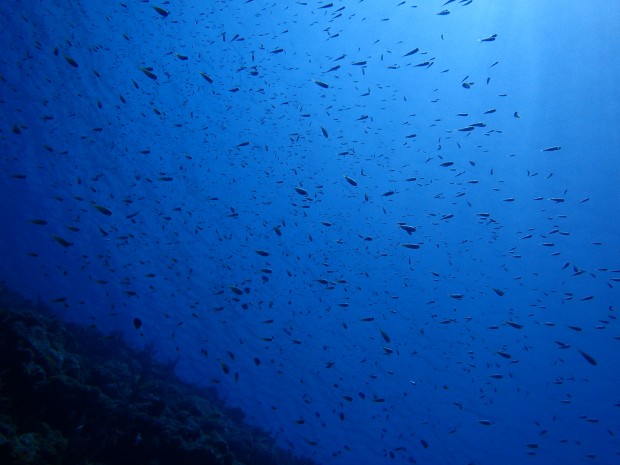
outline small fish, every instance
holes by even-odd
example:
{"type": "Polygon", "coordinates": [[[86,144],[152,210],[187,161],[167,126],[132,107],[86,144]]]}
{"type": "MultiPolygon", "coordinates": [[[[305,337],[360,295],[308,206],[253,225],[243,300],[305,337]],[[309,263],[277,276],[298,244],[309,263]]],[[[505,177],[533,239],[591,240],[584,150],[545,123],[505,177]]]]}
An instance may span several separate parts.
{"type": "Polygon", "coordinates": [[[169,12],[157,6],[153,6],[153,9],[163,17],[167,17],[169,14],[169,12]]]}
{"type": "Polygon", "coordinates": [[[148,77],[153,80],[157,80],[157,76],[152,72],[153,68],[151,67],[140,67],[140,70],[148,77]]]}
{"type": "Polygon", "coordinates": [[[261,250],[255,250],[255,253],[261,256],[265,257],[269,256],[269,253],[267,251],[261,250]]]}
{"type": "Polygon", "coordinates": [[[344,177],[347,182],[354,187],[358,185],[357,181],[356,181],[350,177],[345,175],[344,177]]]}
{"type": "Polygon", "coordinates": [[[142,321],[138,318],[134,318],[133,321],[133,325],[136,330],[139,330],[142,326],[142,321]]]}
{"type": "Polygon", "coordinates": [[[491,36],[481,39],[480,38],[480,42],[488,42],[495,41],[497,37],[497,34],[492,34],[491,36]]]}
{"type": "Polygon", "coordinates": [[[243,291],[235,286],[229,286],[229,287],[233,293],[235,293],[237,295],[242,295],[243,293],[243,291]]]}
{"type": "Polygon", "coordinates": [[[419,50],[419,48],[416,48],[412,50],[411,51],[404,55],[402,56],[405,57],[410,56],[418,52],[419,50]]]}
{"type": "Polygon", "coordinates": [[[303,196],[308,196],[308,192],[304,189],[300,187],[296,187],[295,190],[297,193],[303,196]]]}
{"type": "Polygon", "coordinates": [[[399,224],[399,227],[406,231],[409,235],[416,231],[416,227],[405,224],[399,224]]]}
{"type": "Polygon", "coordinates": [[[49,223],[45,220],[41,219],[34,219],[29,221],[31,224],[40,225],[46,225],[49,223]]]}
{"type": "Polygon", "coordinates": [[[597,364],[597,362],[593,357],[579,349],[578,350],[580,353],[585,359],[587,361],[592,365],[596,366],[597,364]]]}
{"type": "Polygon", "coordinates": [[[203,72],[200,72],[200,75],[210,84],[214,82],[212,78],[210,76],[203,72]]]}
{"type": "Polygon", "coordinates": [[[329,85],[321,81],[316,80],[312,81],[319,86],[323,88],[329,88],[329,85]]]}
{"type": "Polygon", "coordinates": [[[77,68],[79,67],[78,63],[72,58],[66,55],[64,55],[65,60],[69,63],[72,67],[77,68]]]}
{"type": "Polygon", "coordinates": [[[409,249],[419,249],[420,247],[420,245],[419,244],[407,243],[403,243],[402,246],[409,249]]]}
{"type": "Polygon", "coordinates": [[[94,208],[101,213],[106,216],[111,216],[112,214],[112,212],[108,209],[105,207],[98,205],[94,205],[94,208]]]}
{"type": "Polygon", "coordinates": [[[52,236],[52,239],[62,246],[64,247],[68,247],[73,245],[73,243],[68,241],[61,237],[57,236],[53,235],[55,236],[52,236]]]}
{"type": "Polygon", "coordinates": [[[321,125],[321,130],[324,137],[327,138],[329,137],[328,134],[327,130],[323,127],[321,125]]]}
{"type": "Polygon", "coordinates": [[[561,149],[561,146],[553,146],[542,149],[541,151],[546,152],[557,151],[561,149]]]}
{"type": "Polygon", "coordinates": [[[436,14],[439,15],[446,15],[450,14],[450,11],[446,9],[447,10],[443,10],[436,14]]]}

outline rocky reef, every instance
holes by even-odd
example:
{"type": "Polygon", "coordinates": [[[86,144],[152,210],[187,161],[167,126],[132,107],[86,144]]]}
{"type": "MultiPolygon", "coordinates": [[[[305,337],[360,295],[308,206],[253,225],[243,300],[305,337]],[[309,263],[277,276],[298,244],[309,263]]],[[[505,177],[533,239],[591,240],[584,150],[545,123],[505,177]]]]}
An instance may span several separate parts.
{"type": "Polygon", "coordinates": [[[227,407],[212,389],[184,384],[175,377],[172,367],[155,361],[149,351],[136,351],[125,344],[119,335],[103,335],[95,329],[64,323],[55,318],[46,308],[33,304],[0,286],[0,464],[126,465],[166,465],[315,465],[311,460],[297,457],[275,446],[273,437],[258,428],[244,424],[242,411],[227,407]]]}

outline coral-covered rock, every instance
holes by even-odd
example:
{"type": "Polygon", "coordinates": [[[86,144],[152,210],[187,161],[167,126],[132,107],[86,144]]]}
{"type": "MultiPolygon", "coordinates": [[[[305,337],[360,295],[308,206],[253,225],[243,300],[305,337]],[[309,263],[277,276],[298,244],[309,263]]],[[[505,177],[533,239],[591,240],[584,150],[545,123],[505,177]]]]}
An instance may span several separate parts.
{"type": "Polygon", "coordinates": [[[241,409],[226,407],[213,390],[184,384],[171,375],[176,362],[161,364],[154,361],[151,353],[135,351],[126,346],[118,335],[104,336],[93,329],[62,324],[43,309],[33,310],[18,297],[6,292],[0,294],[0,346],[3,356],[0,360],[0,451],[0,464],[80,465],[87,463],[126,465],[144,464],[229,465],[313,465],[273,446],[275,441],[265,431],[243,424],[244,413],[241,409]]]}

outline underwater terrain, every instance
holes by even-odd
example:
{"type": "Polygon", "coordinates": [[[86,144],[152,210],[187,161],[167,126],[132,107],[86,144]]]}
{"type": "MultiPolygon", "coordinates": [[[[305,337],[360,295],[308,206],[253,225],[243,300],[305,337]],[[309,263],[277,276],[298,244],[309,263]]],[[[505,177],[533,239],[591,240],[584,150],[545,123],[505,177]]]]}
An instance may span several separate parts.
{"type": "Polygon", "coordinates": [[[211,463],[424,464],[615,464],[620,462],[620,108],[619,3],[609,0],[361,0],[351,1],[169,0],[6,0],[0,20],[0,261],[2,347],[0,453],[29,464],[54,456],[58,463],[112,463],[115,456],[134,463],[166,463],[168,456],[211,463]],[[60,408],[73,400],[80,408],[60,408]]]}
{"type": "Polygon", "coordinates": [[[257,428],[243,424],[244,414],[240,409],[227,408],[212,388],[200,388],[180,383],[174,372],[175,361],[167,364],[154,362],[149,351],[138,352],[127,347],[118,334],[103,335],[93,328],[61,323],[45,307],[29,302],[5,289],[0,289],[0,346],[3,356],[0,363],[0,461],[4,464],[152,464],[221,465],[244,464],[273,465],[313,465],[312,461],[299,459],[276,447],[274,438],[257,428]]]}

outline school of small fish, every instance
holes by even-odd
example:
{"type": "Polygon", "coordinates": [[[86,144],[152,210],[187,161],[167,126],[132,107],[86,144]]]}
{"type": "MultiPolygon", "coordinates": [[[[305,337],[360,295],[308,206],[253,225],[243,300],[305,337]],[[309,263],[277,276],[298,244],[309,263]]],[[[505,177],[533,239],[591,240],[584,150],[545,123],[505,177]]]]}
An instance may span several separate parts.
{"type": "Polygon", "coordinates": [[[37,295],[68,318],[109,331],[121,330],[138,345],[153,344],[162,359],[177,359],[179,377],[216,388],[252,422],[274,433],[282,445],[322,463],[452,463],[456,464],[605,463],[620,459],[619,254],[587,185],[575,185],[567,160],[576,156],[570,140],[533,128],[531,108],[512,94],[520,78],[502,71],[510,59],[501,30],[480,30],[473,18],[490,6],[482,0],[360,2],[224,0],[211,2],[169,1],[47,3],[10,0],[16,10],[2,18],[4,51],[0,52],[1,192],[11,192],[11,202],[5,200],[1,251],[14,257],[0,277],[19,290],[37,295]]]}

